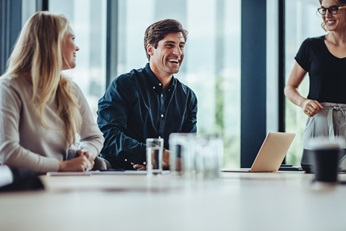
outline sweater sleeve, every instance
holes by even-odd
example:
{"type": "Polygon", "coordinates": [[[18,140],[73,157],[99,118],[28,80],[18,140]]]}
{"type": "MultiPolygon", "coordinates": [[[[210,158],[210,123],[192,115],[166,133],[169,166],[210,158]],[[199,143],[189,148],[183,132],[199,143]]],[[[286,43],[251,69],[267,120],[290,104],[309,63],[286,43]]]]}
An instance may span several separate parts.
{"type": "Polygon", "coordinates": [[[21,93],[15,90],[11,85],[11,81],[3,77],[0,81],[0,127],[2,128],[0,131],[0,164],[5,164],[11,167],[29,169],[40,172],[57,171],[59,164],[59,160],[39,155],[25,148],[20,145],[19,124],[21,116],[26,116],[21,114],[21,106],[22,104],[20,95],[21,93]]]}
{"type": "Polygon", "coordinates": [[[94,118],[90,108],[87,101],[80,88],[75,84],[79,101],[80,107],[80,111],[82,119],[82,121],[80,133],[80,147],[83,151],[87,151],[89,152],[95,157],[99,154],[103,146],[104,140],[104,139],[103,135],[98,126],[95,119],[94,118]]]}

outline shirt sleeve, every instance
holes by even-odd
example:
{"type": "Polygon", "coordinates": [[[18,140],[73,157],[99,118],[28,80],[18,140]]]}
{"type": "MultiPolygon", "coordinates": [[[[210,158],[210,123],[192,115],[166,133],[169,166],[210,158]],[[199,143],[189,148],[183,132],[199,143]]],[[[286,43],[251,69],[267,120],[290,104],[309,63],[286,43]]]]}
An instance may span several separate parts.
{"type": "Polygon", "coordinates": [[[119,77],[113,81],[103,96],[99,101],[98,106],[98,116],[97,121],[99,126],[105,137],[105,142],[102,150],[102,154],[109,157],[119,157],[126,158],[130,161],[136,163],[140,163],[142,160],[143,153],[145,153],[145,144],[126,135],[125,132],[127,128],[127,124],[129,113],[128,99],[130,98],[131,91],[127,86],[126,82],[123,80],[118,81],[119,77]]]}
{"type": "Polygon", "coordinates": [[[95,157],[99,154],[103,146],[104,140],[103,134],[101,132],[92,113],[87,101],[80,88],[75,84],[75,86],[77,90],[78,97],[80,105],[80,111],[82,119],[82,121],[80,133],[80,147],[83,151],[87,151],[89,152],[95,157]]]}
{"type": "Polygon", "coordinates": [[[2,81],[0,83],[0,127],[2,128],[0,131],[0,164],[4,164],[13,167],[28,169],[40,172],[57,171],[60,162],[56,159],[45,157],[24,148],[20,145],[19,126],[20,116],[26,116],[21,114],[21,98],[18,92],[13,89],[8,82],[2,81]]]}
{"type": "Polygon", "coordinates": [[[310,52],[309,51],[310,44],[310,40],[309,38],[305,40],[300,47],[296,56],[295,59],[300,66],[306,71],[308,72],[310,69],[310,60],[309,56],[310,52]]]}
{"type": "Polygon", "coordinates": [[[194,92],[191,89],[191,93],[189,97],[189,102],[187,110],[187,114],[186,119],[183,126],[182,132],[191,133],[196,133],[197,131],[197,98],[194,92]]]}

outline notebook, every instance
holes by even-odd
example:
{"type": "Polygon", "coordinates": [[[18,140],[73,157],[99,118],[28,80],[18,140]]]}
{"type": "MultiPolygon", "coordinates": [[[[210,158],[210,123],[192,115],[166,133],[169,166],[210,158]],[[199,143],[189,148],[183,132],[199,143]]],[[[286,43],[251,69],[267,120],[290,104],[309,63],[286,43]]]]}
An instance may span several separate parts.
{"type": "Polygon", "coordinates": [[[286,155],[288,150],[292,143],[295,136],[295,133],[273,132],[269,132],[264,140],[260,149],[250,169],[222,169],[223,172],[274,172],[278,171],[283,160],[286,155]]]}
{"type": "MultiPolygon", "coordinates": [[[[117,170],[107,170],[105,171],[96,171],[76,172],[47,172],[46,175],[49,176],[82,176],[101,175],[147,175],[147,171],[126,170],[121,171],[117,170]]],[[[169,174],[170,171],[168,170],[163,170],[160,174],[169,174]]],[[[155,170],[153,170],[153,174],[159,174],[158,172],[155,172],[155,170]]]]}

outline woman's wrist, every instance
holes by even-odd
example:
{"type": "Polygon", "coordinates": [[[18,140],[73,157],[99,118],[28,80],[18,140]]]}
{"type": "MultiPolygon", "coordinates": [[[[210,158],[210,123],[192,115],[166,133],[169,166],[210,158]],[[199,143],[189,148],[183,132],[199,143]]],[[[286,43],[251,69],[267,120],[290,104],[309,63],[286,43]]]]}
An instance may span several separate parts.
{"type": "Polygon", "coordinates": [[[59,161],[58,170],[59,171],[63,171],[65,164],[65,162],[63,161],[59,161]]]}

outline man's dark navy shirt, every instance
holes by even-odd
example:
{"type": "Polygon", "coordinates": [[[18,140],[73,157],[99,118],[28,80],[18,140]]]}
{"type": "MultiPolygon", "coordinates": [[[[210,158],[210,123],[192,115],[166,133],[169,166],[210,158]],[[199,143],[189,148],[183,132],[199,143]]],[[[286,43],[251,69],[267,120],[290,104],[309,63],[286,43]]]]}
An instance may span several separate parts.
{"type": "Polygon", "coordinates": [[[151,138],[160,137],[164,138],[164,148],[169,149],[169,135],[176,132],[191,133],[196,132],[197,114],[197,100],[196,96],[192,90],[177,79],[173,77],[169,86],[163,89],[162,84],[151,70],[148,63],[144,68],[136,70],[135,69],[114,79],[105,93],[98,103],[98,116],[97,121],[100,128],[104,135],[105,140],[101,155],[111,163],[113,168],[133,169],[131,163],[142,164],[146,161],[146,138],[151,138]]]}

